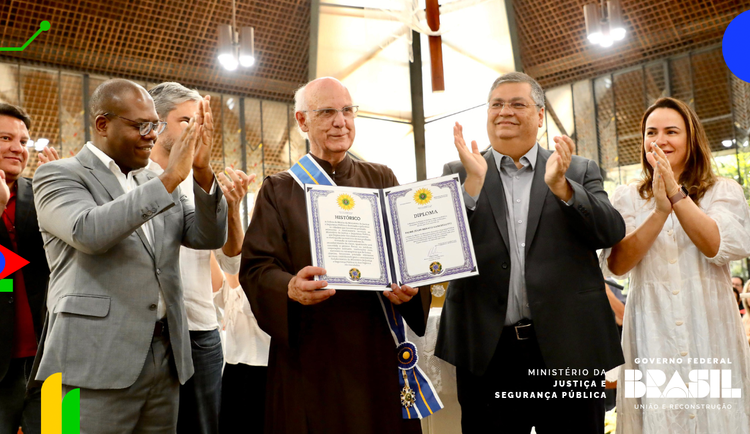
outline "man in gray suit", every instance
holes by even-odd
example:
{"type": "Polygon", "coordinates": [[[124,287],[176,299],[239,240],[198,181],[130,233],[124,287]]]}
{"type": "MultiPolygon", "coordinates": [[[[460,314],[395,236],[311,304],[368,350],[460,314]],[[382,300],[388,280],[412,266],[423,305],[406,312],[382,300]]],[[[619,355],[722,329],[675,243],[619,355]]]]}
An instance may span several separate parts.
{"type": "Polygon", "coordinates": [[[73,158],[51,162],[38,168],[33,181],[38,218],[51,271],[48,301],[48,323],[36,379],[40,381],[61,371],[64,393],[80,387],[81,433],[175,432],[179,385],[191,377],[193,370],[178,260],[180,244],[197,249],[219,249],[226,240],[227,205],[209,164],[210,149],[199,141],[203,126],[202,105],[171,152],[166,170],[158,176],[148,169],[150,153],[158,134],[164,130],[149,94],[140,86],[126,80],[109,80],[98,87],[90,99],[94,139],[73,158]],[[177,188],[193,169],[195,205],[177,188]]]}

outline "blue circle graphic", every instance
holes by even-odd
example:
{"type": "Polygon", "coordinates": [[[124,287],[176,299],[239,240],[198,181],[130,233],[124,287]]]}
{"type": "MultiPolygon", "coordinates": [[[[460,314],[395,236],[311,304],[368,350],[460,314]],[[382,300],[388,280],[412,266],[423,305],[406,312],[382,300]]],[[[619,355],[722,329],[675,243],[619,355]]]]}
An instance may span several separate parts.
{"type": "Polygon", "coordinates": [[[724,60],[728,67],[737,77],[746,82],[750,82],[750,11],[745,11],[733,19],[725,31],[722,42],[722,49],[724,60]]]}

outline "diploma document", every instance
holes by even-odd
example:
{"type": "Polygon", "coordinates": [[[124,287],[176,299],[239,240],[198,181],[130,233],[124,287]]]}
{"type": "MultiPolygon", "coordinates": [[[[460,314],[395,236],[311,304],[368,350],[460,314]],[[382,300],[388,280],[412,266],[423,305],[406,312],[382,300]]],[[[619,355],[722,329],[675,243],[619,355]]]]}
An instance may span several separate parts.
{"type": "Polygon", "coordinates": [[[358,290],[388,290],[391,283],[415,287],[453,280],[478,274],[477,266],[460,183],[458,175],[453,175],[385,189],[377,189],[316,185],[305,185],[307,208],[313,264],[326,270],[326,274],[315,278],[329,282],[327,288],[358,290]]]}

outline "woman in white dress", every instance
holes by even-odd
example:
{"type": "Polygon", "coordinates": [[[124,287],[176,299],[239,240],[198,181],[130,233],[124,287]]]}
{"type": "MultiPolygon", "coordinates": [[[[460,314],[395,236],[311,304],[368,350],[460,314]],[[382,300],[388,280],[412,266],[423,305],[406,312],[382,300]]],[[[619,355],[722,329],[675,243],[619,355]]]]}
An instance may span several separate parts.
{"type": "Polygon", "coordinates": [[[618,187],[613,197],[613,204],[623,216],[627,227],[627,236],[603,256],[603,268],[616,276],[630,275],[630,289],[624,318],[622,344],[626,362],[620,371],[617,394],[617,433],[674,434],[750,434],[750,353],[732,290],[729,262],[750,256],[750,211],[741,187],[733,180],[717,177],[712,170],[710,149],[705,132],[696,115],[686,104],[672,98],[661,98],[645,112],[641,125],[643,137],[642,162],[644,177],[641,181],[618,187]],[[719,383],[706,373],[705,382],[697,389],[690,372],[694,370],[729,370],[732,383],[719,383]],[[634,380],[647,384],[647,378],[653,378],[659,389],[647,391],[634,380]],[[708,393],[711,382],[716,383],[720,396],[694,397],[708,393]],[[661,370],[664,378],[650,374],[646,370],[661,370]],[[666,397],[653,397],[660,392],[666,397]]]}

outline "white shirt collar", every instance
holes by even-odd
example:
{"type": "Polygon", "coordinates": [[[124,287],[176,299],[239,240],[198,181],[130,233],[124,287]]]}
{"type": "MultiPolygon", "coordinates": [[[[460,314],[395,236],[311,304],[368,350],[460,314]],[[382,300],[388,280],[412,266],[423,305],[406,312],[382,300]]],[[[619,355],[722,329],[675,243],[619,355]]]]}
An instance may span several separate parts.
{"type": "MultiPolygon", "coordinates": [[[[86,145],[90,151],[94,153],[100,161],[114,173],[124,175],[119,167],[114,160],[100,149],[94,145],[90,142],[87,142],[86,145]]],[[[159,165],[149,158],[149,164],[145,167],[130,171],[129,174],[131,178],[139,174],[145,170],[149,170],[154,171],[154,167],[159,165]]]]}

